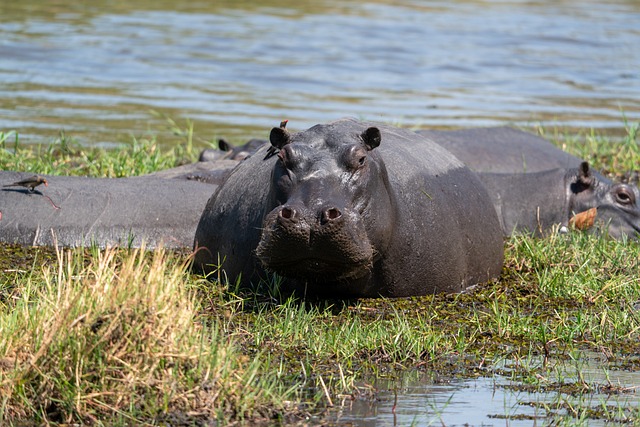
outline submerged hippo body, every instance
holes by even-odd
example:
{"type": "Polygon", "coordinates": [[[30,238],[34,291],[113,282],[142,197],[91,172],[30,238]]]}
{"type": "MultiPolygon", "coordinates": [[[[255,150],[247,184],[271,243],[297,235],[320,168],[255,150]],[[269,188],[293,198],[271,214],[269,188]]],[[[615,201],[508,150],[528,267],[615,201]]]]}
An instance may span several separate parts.
{"type": "Polygon", "coordinates": [[[434,142],[442,146],[455,155],[475,172],[500,173],[532,173],[561,168],[577,168],[583,160],[561,150],[545,139],[532,134],[508,127],[492,127],[488,128],[477,128],[449,131],[427,130],[419,130],[419,134],[427,137],[434,142]]]}
{"type": "Polygon", "coordinates": [[[396,296],[419,295],[443,291],[460,291],[471,285],[497,276],[502,269],[503,243],[499,224],[489,198],[481,183],[460,161],[438,146],[422,139],[413,132],[386,126],[374,127],[348,118],[291,135],[281,128],[272,129],[269,147],[263,147],[239,165],[208,202],[196,231],[196,264],[209,271],[221,261],[230,281],[239,276],[244,284],[265,276],[267,270],[284,276],[286,288],[327,296],[396,296]]]}
{"type": "Polygon", "coordinates": [[[160,171],[147,175],[149,177],[155,177],[169,179],[175,179],[195,181],[209,184],[218,185],[225,181],[233,169],[239,162],[238,160],[228,159],[219,159],[217,160],[208,160],[200,161],[180,166],[170,169],[160,171]]]}
{"type": "Polygon", "coordinates": [[[222,160],[233,160],[238,161],[243,160],[248,157],[268,141],[261,139],[252,139],[240,146],[233,146],[224,139],[220,139],[218,142],[218,149],[206,149],[201,152],[199,157],[199,161],[204,162],[222,160]]]}
{"type": "Polygon", "coordinates": [[[450,151],[478,175],[490,194],[505,234],[509,235],[516,231],[543,233],[555,226],[567,226],[574,215],[596,208],[596,230],[605,230],[613,238],[637,238],[640,231],[640,193],[636,186],[613,182],[590,168],[586,162],[559,149],[543,138],[507,127],[475,129],[455,131],[418,131],[423,135],[450,151]]]}
{"type": "MultiPolygon", "coordinates": [[[[0,189],[0,242],[40,246],[85,246],[93,244],[103,247],[110,245],[137,247],[144,243],[149,248],[161,245],[170,248],[182,248],[191,247],[195,230],[206,201],[218,186],[184,179],[167,179],[151,176],[116,179],[54,176],[46,176],[48,187],[40,186],[31,192],[27,188],[11,187],[0,189]]],[[[0,175],[0,184],[7,185],[27,177],[33,174],[2,171],[0,175]]]]}

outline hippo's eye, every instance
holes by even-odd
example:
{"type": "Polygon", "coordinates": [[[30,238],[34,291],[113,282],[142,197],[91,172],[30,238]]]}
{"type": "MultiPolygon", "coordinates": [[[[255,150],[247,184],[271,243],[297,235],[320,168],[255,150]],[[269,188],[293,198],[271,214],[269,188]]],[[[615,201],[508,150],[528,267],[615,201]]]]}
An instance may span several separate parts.
{"type": "Polygon", "coordinates": [[[355,171],[363,167],[367,164],[367,155],[365,149],[359,146],[351,146],[344,156],[344,162],[348,169],[355,171]]]}
{"type": "Polygon", "coordinates": [[[615,193],[615,198],[617,203],[624,205],[630,205],[635,204],[635,196],[632,191],[625,187],[621,186],[616,189],[614,195],[615,193]]]}

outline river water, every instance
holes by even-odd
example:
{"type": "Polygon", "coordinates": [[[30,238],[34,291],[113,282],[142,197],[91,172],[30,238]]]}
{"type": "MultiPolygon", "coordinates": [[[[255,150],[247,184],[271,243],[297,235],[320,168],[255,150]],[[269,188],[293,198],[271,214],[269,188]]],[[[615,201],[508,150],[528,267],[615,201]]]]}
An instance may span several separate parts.
{"type": "Polygon", "coordinates": [[[634,122],[640,119],[640,1],[461,0],[457,1],[382,0],[348,1],[321,0],[203,1],[140,1],[0,0],[0,132],[18,131],[22,142],[50,142],[61,130],[85,144],[112,145],[149,133],[157,134],[162,144],[172,144],[164,116],[183,124],[192,119],[199,139],[266,137],[270,128],[286,117],[293,131],[345,116],[415,127],[465,127],[509,124],[533,126],[538,124],[568,128],[596,128],[605,133],[620,133],[624,117],[634,122]]]}
{"type": "Polygon", "coordinates": [[[526,386],[526,382],[497,374],[471,379],[440,378],[437,382],[428,374],[408,371],[398,379],[373,379],[367,383],[377,391],[375,401],[360,400],[335,402],[335,408],[330,411],[329,425],[344,427],[465,426],[494,426],[519,427],[567,425],[588,425],[594,427],[602,427],[616,425],[638,425],[640,421],[640,372],[607,366],[606,360],[593,353],[584,353],[580,360],[560,362],[547,374],[540,364],[535,370],[543,374],[540,389],[526,386]],[[558,384],[581,384],[572,391],[553,389],[558,384]]]}

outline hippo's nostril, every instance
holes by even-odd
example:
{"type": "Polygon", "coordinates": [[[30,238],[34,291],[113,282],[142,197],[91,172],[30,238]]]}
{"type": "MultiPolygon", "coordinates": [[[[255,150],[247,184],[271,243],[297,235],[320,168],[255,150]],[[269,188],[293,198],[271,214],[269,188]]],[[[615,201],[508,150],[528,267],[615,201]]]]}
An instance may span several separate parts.
{"type": "Polygon", "coordinates": [[[327,215],[328,219],[332,219],[331,220],[339,218],[341,216],[341,212],[337,209],[336,208],[332,208],[327,211],[327,215]]]}
{"type": "Polygon", "coordinates": [[[284,218],[285,219],[294,219],[296,215],[296,211],[294,209],[287,207],[283,207],[280,212],[280,217],[284,218]]]}
{"type": "Polygon", "coordinates": [[[340,210],[336,208],[332,208],[325,210],[322,214],[322,222],[323,224],[328,222],[333,221],[341,217],[342,215],[340,210]]]}

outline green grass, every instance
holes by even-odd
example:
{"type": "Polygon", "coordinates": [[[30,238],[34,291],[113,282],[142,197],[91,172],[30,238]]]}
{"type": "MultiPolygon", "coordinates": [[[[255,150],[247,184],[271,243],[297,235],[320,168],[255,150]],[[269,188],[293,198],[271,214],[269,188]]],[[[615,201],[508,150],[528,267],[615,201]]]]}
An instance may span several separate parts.
{"type": "Polygon", "coordinates": [[[550,132],[543,129],[538,129],[538,133],[542,136],[548,138],[557,144],[562,149],[578,157],[588,161],[592,167],[613,179],[627,181],[631,172],[636,172],[640,171],[638,160],[640,156],[640,123],[630,123],[624,120],[624,136],[614,141],[609,137],[599,134],[593,129],[582,134],[568,134],[556,129],[550,132]]]}
{"type": "Polygon", "coordinates": [[[78,250],[59,252],[55,262],[34,270],[22,280],[23,284],[10,299],[3,302],[0,330],[3,339],[0,345],[0,420],[26,419],[67,423],[74,422],[130,423],[164,419],[189,414],[195,418],[229,419],[270,418],[285,407],[283,402],[296,397],[295,388],[277,381],[277,376],[265,369],[265,357],[259,352],[249,360],[227,335],[219,319],[202,317],[194,290],[196,278],[187,274],[185,261],[160,250],[148,253],[143,250],[121,251],[78,250]]]}
{"type": "MultiPolygon", "coordinates": [[[[560,425],[585,424],[595,417],[601,420],[628,420],[639,415],[637,408],[592,400],[594,391],[612,396],[629,392],[582,376],[584,360],[589,354],[603,355],[602,369],[640,371],[638,339],[640,335],[640,245],[574,232],[540,239],[518,235],[506,241],[506,262],[500,279],[460,294],[394,299],[365,299],[350,301],[306,301],[280,295],[273,283],[252,292],[242,290],[215,274],[207,279],[188,271],[189,254],[161,251],[77,249],[55,252],[4,247],[0,255],[0,409],[1,422],[129,424],[218,420],[222,425],[243,420],[296,420],[346,400],[375,398],[375,390],[364,384],[372,378],[399,375],[409,369],[444,378],[500,375],[515,381],[515,390],[558,393],[555,402],[531,402],[549,416],[546,421],[560,425]]],[[[113,152],[79,148],[63,149],[59,140],[50,146],[32,149],[8,142],[13,136],[5,133],[0,162],[3,167],[55,173],[119,176],[130,168],[145,173],[190,159],[183,151],[160,152],[153,141],[135,142],[113,152]],[[82,163],[95,154],[104,165],[93,168],[82,163]]],[[[585,139],[596,153],[593,158],[616,174],[625,174],[640,163],[635,126],[628,126],[629,134],[621,144],[589,132],[584,138],[561,138],[568,151],[580,153],[579,143],[585,139]]]]}
{"type": "MultiPolygon", "coordinates": [[[[33,146],[22,144],[18,133],[14,131],[0,132],[0,169],[7,170],[29,171],[40,174],[69,175],[113,178],[142,175],[196,161],[199,154],[194,145],[193,125],[189,120],[182,126],[167,117],[168,128],[176,138],[171,148],[162,150],[156,138],[152,136],[139,138],[133,137],[130,142],[120,145],[117,149],[107,150],[101,148],[83,146],[63,132],[50,144],[43,146],[33,146]]],[[[202,142],[203,147],[210,148],[214,143],[202,142]]]]}

